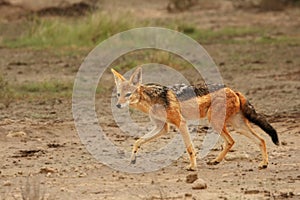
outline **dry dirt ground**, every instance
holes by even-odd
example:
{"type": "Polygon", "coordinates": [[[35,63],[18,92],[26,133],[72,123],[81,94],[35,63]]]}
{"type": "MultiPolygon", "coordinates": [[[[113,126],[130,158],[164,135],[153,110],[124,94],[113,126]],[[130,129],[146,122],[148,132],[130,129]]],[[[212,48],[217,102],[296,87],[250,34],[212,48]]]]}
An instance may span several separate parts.
{"type": "MultiPolygon", "coordinates": [[[[258,147],[243,137],[233,132],[236,143],[226,160],[216,166],[210,166],[205,163],[217,155],[220,149],[220,143],[204,158],[198,160],[198,170],[197,175],[207,183],[207,189],[199,190],[192,189],[192,184],[186,183],[186,176],[192,173],[183,169],[188,163],[187,154],[183,155],[169,166],[154,172],[139,174],[131,174],[116,171],[104,165],[91,156],[82,144],[77,134],[72,116],[71,97],[41,96],[18,98],[7,108],[1,107],[0,114],[0,199],[19,199],[27,190],[38,191],[48,199],[230,199],[300,199],[300,134],[300,46],[296,44],[262,44],[243,43],[239,44],[208,44],[204,46],[218,66],[225,83],[242,92],[247,96],[258,111],[264,113],[273,126],[277,129],[281,142],[281,146],[275,146],[267,135],[258,128],[254,128],[266,139],[270,162],[268,169],[260,170],[256,167],[260,161],[260,153],[258,147]]],[[[236,10],[226,4],[209,6],[178,14],[169,14],[151,0],[143,6],[132,0],[132,6],[120,5],[124,10],[132,10],[139,17],[151,18],[155,17],[168,18],[176,17],[194,21],[199,27],[218,28],[226,26],[247,24],[251,25],[272,27],[272,33],[299,37],[299,15],[300,11],[296,9],[289,9],[279,12],[263,12],[236,10]]],[[[32,81],[59,80],[72,82],[81,63],[88,52],[59,55],[50,50],[11,49],[0,48],[0,69],[10,84],[20,84],[32,81]]],[[[116,143],[130,148],[134,141],[132,137],[124,135],[115,124],[110,114],[110,97],[103,101],[97,101],[96,106],[102,125],[116,143]]],[[[195,140],[195,147],[200,150],[204,136],[203,128],[189,128],[198,134],[195,140]]],[[[112,77],[108,72],[106,81],[110,89],[114,85],[112,77]]],[[[144,146],[141,151],[152,150],[156,143],[152,142],[144,146]]],[[[102,9],[112,9],[111,4],[105,2],[102,9]]],[[[157,141],[168,142],[172,137],[166,136],[157,141]]],[[[181,72],[189,77],[190,71],[186,69],[181,72]]]]}

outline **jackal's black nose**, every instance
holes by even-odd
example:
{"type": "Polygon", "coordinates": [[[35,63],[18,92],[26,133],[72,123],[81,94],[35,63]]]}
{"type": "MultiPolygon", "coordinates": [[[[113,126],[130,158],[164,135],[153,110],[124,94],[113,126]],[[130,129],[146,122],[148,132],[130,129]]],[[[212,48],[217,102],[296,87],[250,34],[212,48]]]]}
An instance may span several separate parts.
{"type": "Polygon", "coordinates": [[[118,108],[121,108],[121,104],[116,104],[117,109],[118,108]]]}

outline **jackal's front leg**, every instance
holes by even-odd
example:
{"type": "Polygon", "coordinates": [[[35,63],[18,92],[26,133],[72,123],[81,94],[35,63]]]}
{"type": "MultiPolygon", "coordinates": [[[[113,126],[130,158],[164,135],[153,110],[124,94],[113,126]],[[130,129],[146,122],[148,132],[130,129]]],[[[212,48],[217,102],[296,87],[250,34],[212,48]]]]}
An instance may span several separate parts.
{"type": "Polygon", "coordinates": [[[187,151],[187,152],[189,156],[190,161],[190,165],[189,165],[185,168],[190,171],[195,171],[197,169],[196,158],[196,152],[193,145],[190,135],[190,133],[188,131],[187,125],[185,121],[186,120],[182,120],[179,127],[179,130],[183,138],[187,151]]]}
{"type": "Polygon", "coordinates": [[[158,121],[156,121],[156,128],[149,133],[148,133],[136,141],[133,146],[131,158],[131,164],[135,164],[136,162],[136,155],[138,150],[141,145],[146,143],[162,135],[167,133],[169,129],[169,125],[166,123],[158,121]]]}

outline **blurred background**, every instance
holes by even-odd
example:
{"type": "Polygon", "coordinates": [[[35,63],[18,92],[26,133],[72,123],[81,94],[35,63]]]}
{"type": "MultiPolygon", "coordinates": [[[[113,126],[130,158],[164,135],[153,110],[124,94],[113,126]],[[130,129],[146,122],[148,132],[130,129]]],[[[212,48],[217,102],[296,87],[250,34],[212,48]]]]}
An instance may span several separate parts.
{"type": "Polygon", "coordinates": [[[126,1],[110,0],[45,0],[41,1],[27,0],[0,0],[0,20],[1,24],[0,29],[0,45],[4,47],[48,47],[67,46],[86,47],[95,45],[104,39],[118,32],[136,27],[149,26],[160,26],[169,28],[184,32],[202,43],[213,42],[225,38],[230,40],[238,38],[245,39],[244,35],[249,36],[260,36],[272,38],[274,35],[283,34],[286,30],[283,26],[297,22],[299,17],[293,10],[299,8],[300,0],[218,0],[214,1],[204,0],[152,0],[146,1],[130,0],[126,1]],[[265,31],[270,31],[275,28],[277,29],[272,33],[266,34],[265,31]],[[286,17],[287,12],[292,12],[290,18],[286,17]],[[263,24],[264,28],[260,28],[263,24]]]}

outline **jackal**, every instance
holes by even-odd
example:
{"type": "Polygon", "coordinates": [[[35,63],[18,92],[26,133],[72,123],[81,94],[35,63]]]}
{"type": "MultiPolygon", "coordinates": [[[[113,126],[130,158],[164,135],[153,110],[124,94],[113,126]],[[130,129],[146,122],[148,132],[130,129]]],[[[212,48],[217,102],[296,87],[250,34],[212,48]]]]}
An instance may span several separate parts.
{"type": "Polygon", "coordinates": [[[133,165],[136,161],[136,155],[139,147],[144,144],[164,134],[168,133],[169,129],[169,124],[175,125],[181,133],[190,160],[190,164],[186,170],[196,170],[196,154],[190,134],[187,127],[187,120],[203,118],[207,116],[209,122],[212,128],[219,132],[225,141],[223,149],[216,158],[208,162],[208,164],[215,165],[221,162],[234,144],[234,141],[227,129],[227,124],[229,124],[238,132],[244,135],[255,142],[259,146],[262,156],[262,161],[259,165],[259,168],[266,168],[268,164],[268,158],[265,140],[256,133],[250,126],[249,121],[257,125],[271,137],[274,144],[279,145],[279,139],[276,131],[267,121],[263,115],[256,113],[255,109],[241,93],[219,84],[211,85],[209,90],[205,84],[193,86],[178,84],[172,87],[163,86],[158,84],[142,84],[142,70],[139,66],[132,75],[128,81],[123,76],[113,69],[111,70],[114,76],[117,89],[117,94],[118,100],[116,105],[119,109],[128,106],[148,114],[151,120],[156,124],[156,128],[151,132],[146,134],[135,142],[132,149],[131,162],[133,165]],[[213,111],[212,106],[217,110],[225,107],[225,113],[213,111]],[[196,107],[192,105],[191,101],[196,102],[196,107]],[[200,112],[194,112],[195,109],[200,112]]]}

